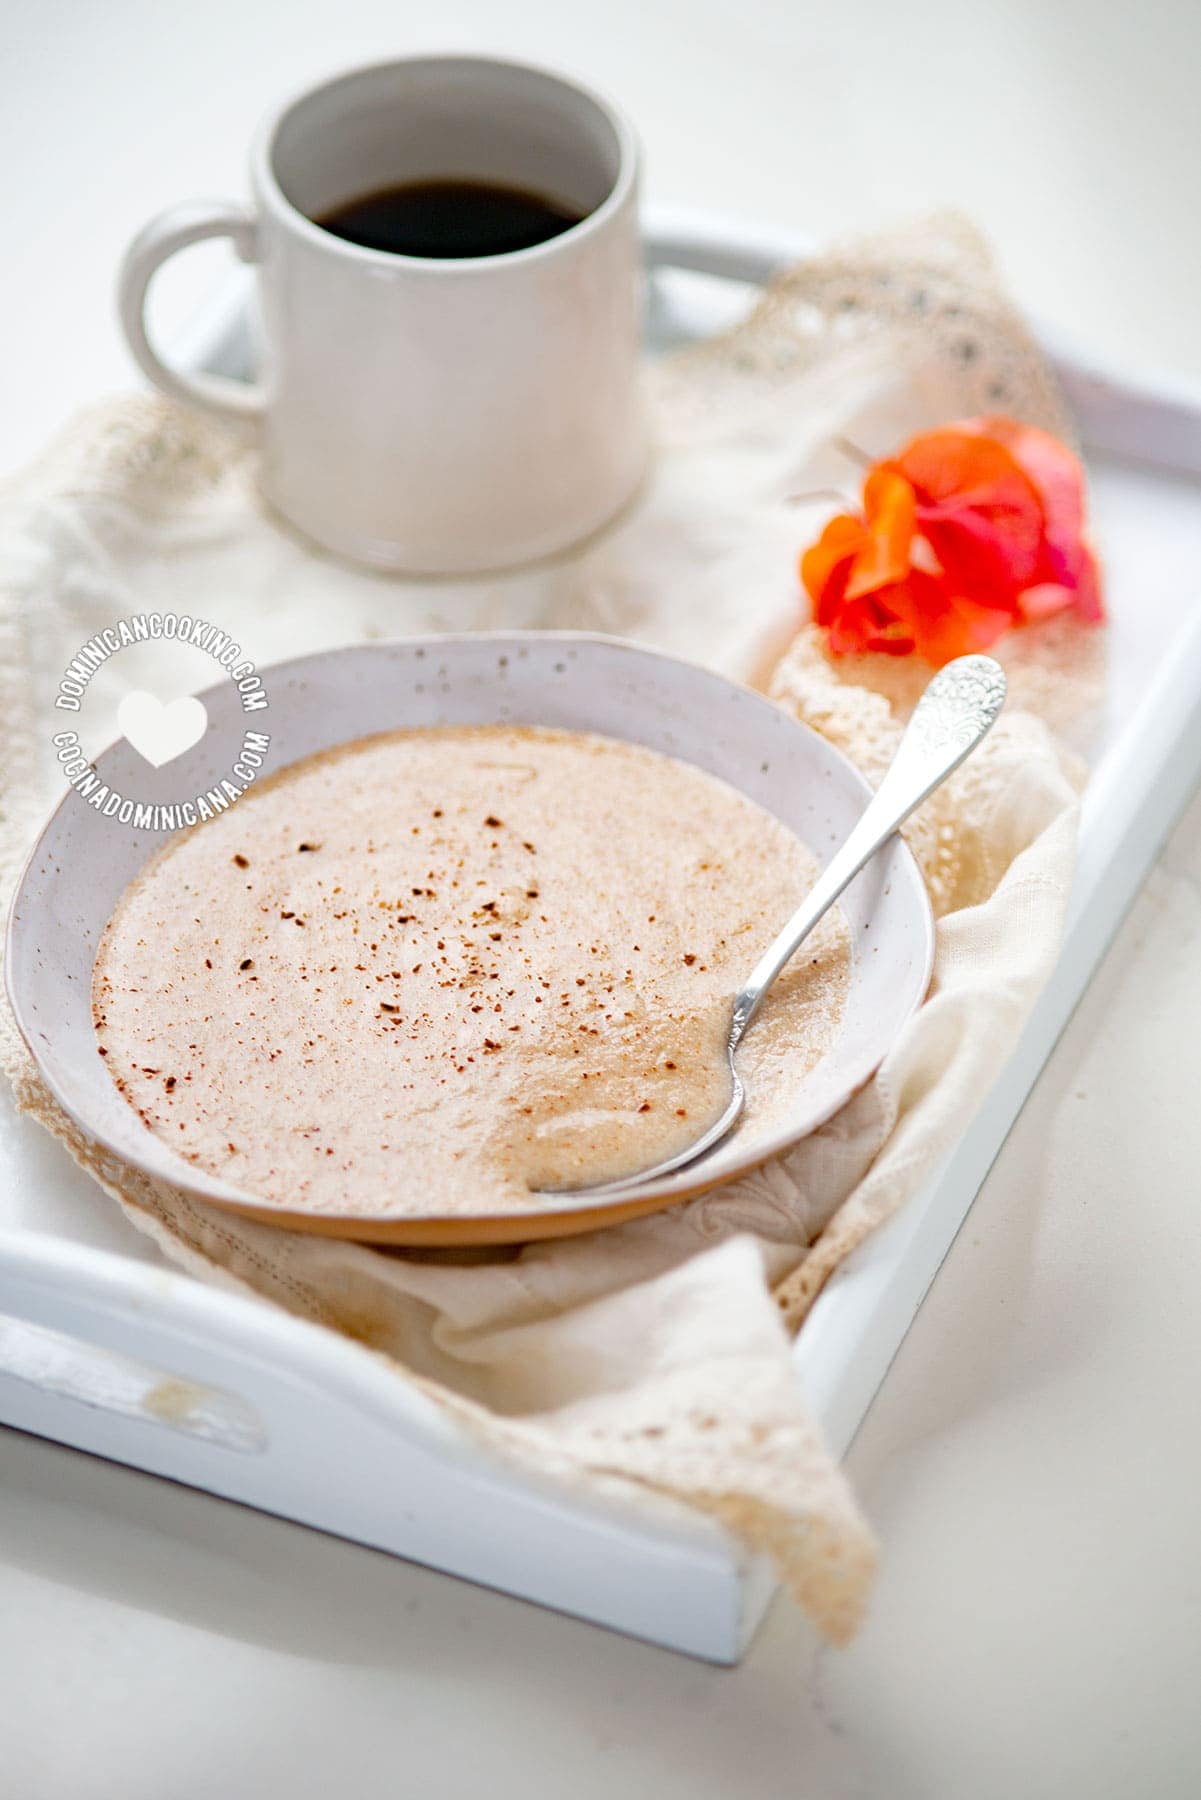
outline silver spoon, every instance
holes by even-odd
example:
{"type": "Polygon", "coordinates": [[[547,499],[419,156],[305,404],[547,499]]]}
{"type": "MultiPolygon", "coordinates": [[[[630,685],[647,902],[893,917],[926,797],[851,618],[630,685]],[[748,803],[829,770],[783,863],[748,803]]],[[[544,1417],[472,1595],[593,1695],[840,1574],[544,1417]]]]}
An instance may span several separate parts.
{"type": "Polygon", "coordinates": [[[994,658],[971,654],[950,662],[932,678],[917,704],[893,760],[854,829],[820,875],[812,890],[757,962],[744,986],[735,994],[726,1047],[732,1088],[730,1101],[714,1125],[685,1149],[634,1175],[593,1186],[554,1190],[589,1199],[620,1195],[693,1164],[728,1136],[745,1107],[745,1089],[736,1067],[736,1051],[778,974],[859,872],[933,790],[956,769],[987,734],[1003,706],[1007,689],[1005,674],[994,658]]]}

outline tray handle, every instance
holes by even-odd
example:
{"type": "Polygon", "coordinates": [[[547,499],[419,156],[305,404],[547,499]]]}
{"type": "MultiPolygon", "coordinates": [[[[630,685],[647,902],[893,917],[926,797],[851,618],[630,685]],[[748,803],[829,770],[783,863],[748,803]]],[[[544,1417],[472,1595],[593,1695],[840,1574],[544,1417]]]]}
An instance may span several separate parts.
{"type": "Polygon", "coordinates": [[[462,1461],[464,1437],[427,1400],[378,1371],[359,1347],[262,1301],[204,1286],[186,1275],[28,1233],[0,1233],[0,1379],[11,1378],[60,1399],[123,1415],[140,1429],[169,1427],[229,1448],[308,1454],[318,1410],[356,1416],[365,1427],[399,1434],[420,1452],[462,1461]]]}
{"type": "Polygon", "coordinates": [[[780,226],[722,218],[720,226],[707,224],[705,216],[682,210],[654,209],[644,235],[646,266],[651,270],[668,268],[710,275],[761,286],[782,268],[813,254],[816,241],[805,233],[782,230],[780,226]]]}

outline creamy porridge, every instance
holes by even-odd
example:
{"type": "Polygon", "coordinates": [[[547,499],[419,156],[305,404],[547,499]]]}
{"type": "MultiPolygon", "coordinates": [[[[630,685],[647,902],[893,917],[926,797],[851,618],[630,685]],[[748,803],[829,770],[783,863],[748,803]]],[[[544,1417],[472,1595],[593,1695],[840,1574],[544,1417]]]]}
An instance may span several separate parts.
{"type": "MultiPolygon", "coordinates": [[[[131,886],[106,930],[95,965],[94,1005],[99,1047],[119,1089],[149,1129],[189,1161],[252,1194],[302,1210],[378,1216],[529,1211],[551,1204],[537,1190],[631,1174],[691,1142],[728,1098],[723,1048],[731,995],[813,879],[814,859],[789,831],[734,789],[686,764],[620,741],[554,730],[490,727],[405,731],[349,745],[289,767],[218,818],[170,842],[131,886]]],[[[764,1132],[835,1037],[850,970],[846,925],[835,911],[777,983],[740,1056],[752,1100],[743,1132],[764,1132]]]]}

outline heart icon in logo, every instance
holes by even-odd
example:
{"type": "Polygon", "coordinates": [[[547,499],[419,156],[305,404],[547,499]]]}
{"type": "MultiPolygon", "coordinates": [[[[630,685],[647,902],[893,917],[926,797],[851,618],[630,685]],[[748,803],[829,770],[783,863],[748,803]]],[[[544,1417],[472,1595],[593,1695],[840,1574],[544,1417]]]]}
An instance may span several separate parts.
{"type": "Polygon", "coordinates": [[[118,707],[118,721],[121,732],[138,754],[155,768],[159,768],[180,756],[200,740],[207,728],[207,710],[198,698],[187,696],[179,697],[166,704],[147,691],[137,690],[126,695],[118,707]]]}

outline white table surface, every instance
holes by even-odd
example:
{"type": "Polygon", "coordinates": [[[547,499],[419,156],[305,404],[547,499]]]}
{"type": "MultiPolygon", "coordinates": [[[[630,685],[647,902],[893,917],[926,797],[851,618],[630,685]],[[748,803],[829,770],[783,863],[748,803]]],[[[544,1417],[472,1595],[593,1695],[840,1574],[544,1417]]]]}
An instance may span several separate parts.
{"type": "MultiPolygon", "coordinates": [[[[944,1267],[851,1453],[848,1467],[884,1545],[870,1622],[850,1651],[824,1652],[791,1607],[779,1602],[742,1669],[723,1673],[61,1449],[0,1432],[0,1793],[15,1800],[296,1800],[328,1795],[508,1796],[871,1797],[905,1800],[1195,1795],[1201,1788],[1201,1552],[1198,1547],[1201,1224],[1201,802],[1183,822],[1056,1054],[944,1267]]],[[[331,67],[405,49],[482,46],[574,65],[622,98],[643,127],[653,200],[747,213],[829,233],[952,200],[985,222],[1024,301],[1137,363],[1201,371],[1201,108],[1201,9],[1185,4],[845,0],[823,11],[775,0],[612,0],[587,7],[558,0],[445,0],[425,21],[383,0],[215,0],[187,7],[142,0],[9,0],[0,10],[0,205],[6,268],[0,288],[0,470],[23,462],[80,405],[133,381],[110,314],[113,272],[123,243],[148,213],[176,197],[241,192],[244,145],[258,113],[278,95],[331,67]]],[[[169,327],[220,265],[207,249],[163,282],[162,316],[169,327]]]]}

